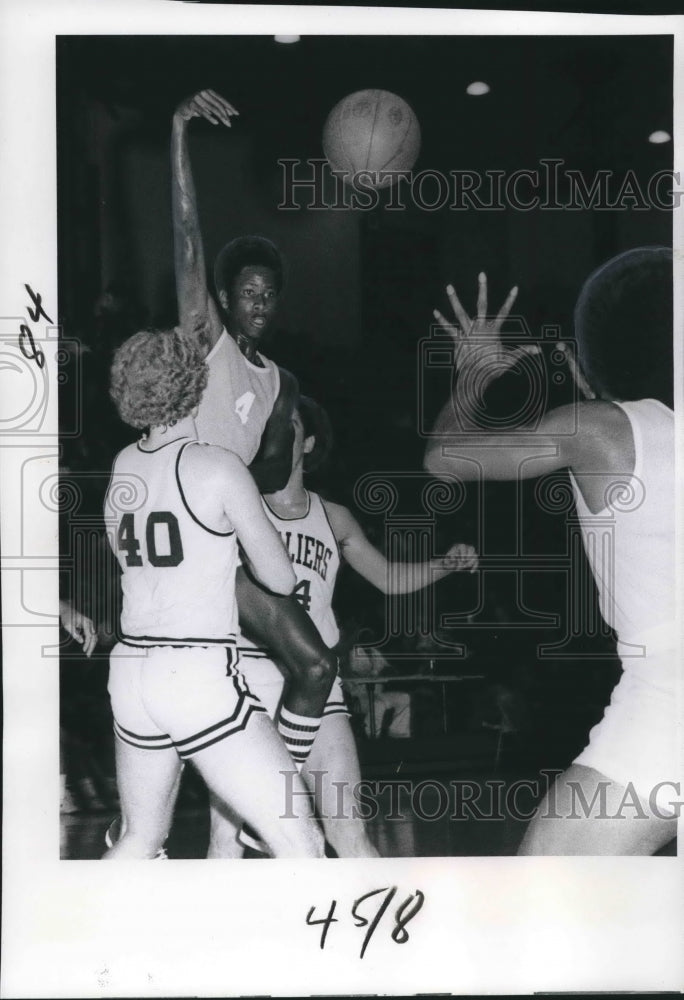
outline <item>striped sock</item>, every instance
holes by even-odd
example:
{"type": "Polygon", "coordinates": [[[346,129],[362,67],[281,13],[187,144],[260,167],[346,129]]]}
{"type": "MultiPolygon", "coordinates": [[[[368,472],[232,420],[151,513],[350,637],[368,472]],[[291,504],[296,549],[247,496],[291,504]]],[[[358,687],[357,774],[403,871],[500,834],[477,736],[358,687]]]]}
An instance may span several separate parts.
{"type": "Polygon", "coordinates": [[[320,726],[320,718],[298,715],[281,706],[276,719],[277,730],[283,739],[299,771],[307,760],[320,726]]]}

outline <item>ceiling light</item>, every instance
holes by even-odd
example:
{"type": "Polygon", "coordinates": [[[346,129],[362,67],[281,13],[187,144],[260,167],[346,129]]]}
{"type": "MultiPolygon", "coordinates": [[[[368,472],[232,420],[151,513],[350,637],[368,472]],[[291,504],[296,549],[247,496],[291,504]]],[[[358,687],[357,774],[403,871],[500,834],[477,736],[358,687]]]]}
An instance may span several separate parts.
{"type": "Polygon", "coordinates": [[[293,35],[277,34],[273,37],[275,41],[282,44],[292,44],[300,41],[300,35],[293,35]]]}
{"type": "Polygon", "coordinates": [[[482,81],[474,81],[467,86],[466,91],[470,96],[481,96],[490,92],[490,88],[488,84],[482,81]]]}
{"type": "Polygon", "coordinates": [[[648,140],[650,143],[657,144],[662,144],[671,141],[671,135],[667,131],[661,130],[656,130],[649,135],[648,140]]]}

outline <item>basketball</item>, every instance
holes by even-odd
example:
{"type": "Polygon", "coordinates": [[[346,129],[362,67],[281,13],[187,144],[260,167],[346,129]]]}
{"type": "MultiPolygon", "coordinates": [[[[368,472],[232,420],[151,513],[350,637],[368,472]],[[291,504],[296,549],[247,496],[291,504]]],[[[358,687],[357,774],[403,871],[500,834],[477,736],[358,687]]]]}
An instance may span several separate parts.
{"type": "MultiPolygon", "coordinates": [[[[352,175],[344,180],[353,182],[353,176],[362,170],[377,174],[383,171],[405,172],[412,168],[419,154],[421,138],[419,123],[412,109],[404,99],[388,91],[371,89],[356,92],[342,99],[331,111],[326,120],[323,131],[323,150],[332,170],[352,175]]],[[[390,176],[363,181],[373,187],[380,188],[390,185],[394,179],[390,176]]]]}

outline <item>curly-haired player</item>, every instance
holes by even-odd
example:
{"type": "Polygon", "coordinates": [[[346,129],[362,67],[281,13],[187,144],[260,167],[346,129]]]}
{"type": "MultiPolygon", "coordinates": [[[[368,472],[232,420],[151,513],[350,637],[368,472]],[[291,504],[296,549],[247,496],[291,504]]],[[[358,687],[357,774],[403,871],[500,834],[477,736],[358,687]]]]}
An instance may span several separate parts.
{"type": "MultiPolygon", "coordinates": [[[[252,236],[232,241],[219,253],[214,270],[219,309],[207,289],[203,246],[188,148],[187,125],[194,116],[229,126],[236,110],[217,93],[206,89],[179,104],[173,117],[171,147],[175,272],[181,329],[200,346],[210,368],[209,382],[198,412],[197,424],[200,438],[236,452],[248,466],[263,494],[283,488],[291,472],[293,435],[291,419],[299,390],[294,378],[260,353],[258,344],[272,321],[282,283],[282,266],[279,253],[269,240],[252,236]]],[[[238,599],[241,625],[276,654],[288,673],[287,689],[277,717],[277,727],[289,749],[301,759],[312,746],[337,669],[337,655],[328,648],[295,597],[275,598],[240,573],[238,577],[238,599]]]]}
{"type": "MultiPolygon", "coordinates": [[[[116,353],[112,368],[111,393],[123,420],[147,433],[116,456],[104,507],[109,540],[121,567],[123,598],[120,639],[111,654],[109,688],[114,718],[116,765],[124,832],[103,857],[109,859],[158,857],[171,823],[182,760],[192,761],[221,805],[247,818],[279,857],[321,857],[323,840],[315,823],[300,805],[298,819],[282,824],[282,781],[279,772],[294,769],[289,755],[258,699],[251,693],[238,669],[236,647],[238,624],[235,585],[239,546],[255,577],[276,594],[290,594],[296,581],[290,563],[276,532],[263,512],[257,488],[240,458],[222,448],[198,442],[194,417],[207,381],[207,368],[199,351],[176,331],[143,332],[134,335],[116,353]],[[254,773],[259,773],[259,795],[254,795],[254,773]]],[[[293,777],[304,793],[299,775],[293,777]]]]}
{"type": "Polygon", "coordinates": [[[681,799],[676,744],[676,680],[680,673],[675,600],[675,505],[672,352],[672,253],[668,248],[648,247],[627,251],[600,267],[584,284],[575,309],[575,334],[578,342],[580,367],[568,356],[574,376],[587,399],[547,412],[536,426],[488,432],[477,426],[483,398],[471,398],[534,348],[505,349],[499,332],[517,294],[514,288],[496,318],[487,317],[487,281],[481,273],[476,318],[471,321],[450,285],[446,291],[458,325],[452,325],[436,310],[435,317],[454,337],[457,374],[453,396],[440,414],[425,462],[431,472],[498,480],[532,478],[568,467],[587,556],[596,582],[603,618],[616,633],[623,672],[600,723],[591,730],[586,748],[557,780],[529,827],[521,848],[524,854],[650,854],[674,838],[681,799]]]}

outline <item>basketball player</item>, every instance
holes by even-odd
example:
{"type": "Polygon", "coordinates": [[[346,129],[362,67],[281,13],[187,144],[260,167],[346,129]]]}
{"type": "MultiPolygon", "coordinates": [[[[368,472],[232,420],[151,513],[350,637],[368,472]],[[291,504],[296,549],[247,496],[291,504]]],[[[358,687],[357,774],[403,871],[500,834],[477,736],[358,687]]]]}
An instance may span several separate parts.
{"type": "Polygon", "coordinates": [[[293,770],[292,761],[262,705],[249,690],[237,666],[236,637],[238,627],[235,582],[239,541],[242,557],[260,583],[279,595],[291,593],[295,580],[289,558],[263,510],[255,483],[240,459],[224,449],[198,442],[194,418],[209,373],[199,351],[176,331],[142,332],[132,337],[115,353],[111,375],[111,393],[123,422],[148,432],[117,455],[104,507],[109,540],[122,569],[121,641],[112,650],[109,683],[114,720],[117,778],[123,822],[120,838],[104,855],[105,859],[153,858],[159,856],[171,822],[181,760],[191,760],[218,801],[248,819],[278,857],[322,857],[322,837],[316,824],[306,813],[304,784],[295,772],[294,779],[303,796],[293,803],[299,815],[287,824],[279,819],[283,806],[282,770],[293,770]],[[257,795],[254,775],[259,774],[257,795]]]}
{"type": "MultiPolygon", "coordinates": [[[[299,391],[294,378],[258,352],[259,343],[272,321],[282,282],[282,266],[279,253],[270,241],[255,236],[236,240],[224,247],[215,261],[214,274],[221,315],[207,287],[203,249],[187,140],[187,123],[195,116],[230,127],[236,109],[215,92],[206,89],[179,104],[173,117],[171,147],[175,270],[181,330],[198,344],[209,366],[209,384],[198,409],[197,424],[200,439],[233,451],[248,465],[262,493],[284,488],[291,471],[293,435],[291,419],[299,391]]],[[[297,752],[299,764],[312,746],[337,669],[337,656],[328,648],[294,596],[277,597],[260,588],[241,570],[238,575],[238,599],[241,626],[266,644],[288,671],[288,683],[276,724],[290,752],[297,752]]]]}
{"type": "Polygon", "coordinates": [[[487,315],[487,278],[480,274],[476,318],[471,321],[451,286],[446,287],[456,326],[435,310],[436,321],[454,336],[456,379],[453,395],[439,416],[426,456],[426,468],[436,474],[455,473],[467,479],[516,480],[569,469],[587,556],[597,585],[603,618],[616,632],[623,671],[601,722],[592,729],[586,748],[553,786],[527,831],[520,853],[558,855],[640,855],[654,853],[675,836],[680,786],[676,755],[675,713],[677,646],[675,619],[674,476],[672,354],[672,253],[664,248],[642,248],[623,253],[596,270],[583,286],[575,310],[575,331],[580,355],[575,379],[586,400],[551,410],[536,427],[492,433],[477,428],[477,412],[484,404],[471,393],[476,385],[481,393],[488,384],[536,349],[528,346],[512,351],[501,345],[500,330],[518,292],[514,287],[495,319],[487,315]]]}
{"type": "MultiPolygon", "coordinates": [[[[457,570],[475,571],[479,560],[474,549],[466,544],[454,544],[445,555],[420,564],[392,564],[372,545],[349,510],[305,489],[304,474],[321,466],[332,444],[326,415],[314,401],[302,396],[293,423],[295,433],[292,470],[285,488],[264,497],[265,512],[281,536],[290,556],[297,579],[295,593],[329,646],[336,646],[340,636],[332,606],[336,576],[343,560],[384,594],[402,594],[421,589],[457,570]]],[[[336,680],[325,709],[319,732],[302,774],[314,795],[327,840],[340,858],[377,856],[352,793],[361,779],[358,756],[340,681],[336,680]]],[[[271,716],[275,716],[283,688],[283,676],[264,650],[247,641],[240,644],[240,663],[251,690],[259,697],[271,716]]],[[[235,857],[241,854],[235,828],[219,804],[212,800],[209,857],[235,857]]],[[[239,841],[260,850],[260,845],[242,831],[239,841]]]]}

